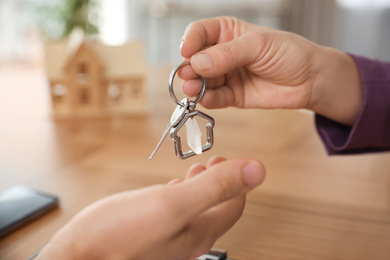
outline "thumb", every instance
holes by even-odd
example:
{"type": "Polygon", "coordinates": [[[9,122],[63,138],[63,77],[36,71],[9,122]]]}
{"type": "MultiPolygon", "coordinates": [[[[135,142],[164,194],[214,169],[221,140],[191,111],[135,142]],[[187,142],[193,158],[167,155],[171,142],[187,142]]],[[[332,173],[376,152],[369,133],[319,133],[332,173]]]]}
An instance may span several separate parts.
{"type": "Polygon", "coordinates": [[[263,167],[258,161],[246,159],[239,159],[221,162],[209,168],[202,173],[181,184],[181,196],[183,199],[177,202],[183,204],[178,208],[185,209],[181,212],[188,215],[183,219],[190,219],[194,216],[206,210],[223,202],[245,194],[260,184],[264,179],[265,175],[265,171],[263,167]]]}
{"type": "Polygon", "coordinates": [[[217,44],[211,47],[197,53],[191,57],[191,66],[196,73],[204,77],[212,78],[221,76],[240,66],[249,65],[255,62],[261,50],[261,41],[254,32],[251,32],[224,43],[217,44]]]}

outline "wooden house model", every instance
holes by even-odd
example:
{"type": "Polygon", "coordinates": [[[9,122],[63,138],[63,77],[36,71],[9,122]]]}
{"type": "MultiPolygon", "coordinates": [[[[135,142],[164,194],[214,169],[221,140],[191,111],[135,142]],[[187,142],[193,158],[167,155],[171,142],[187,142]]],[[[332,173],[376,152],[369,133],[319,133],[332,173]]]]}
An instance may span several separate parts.
{"type": "Polygon", "coordinates": [[[76,31],[71,34],[68,39],[49,43],[46,47],[46,67],[51,96],[54,118],[81,118],[123,115],[145,114],[147,110],[146,95],[146,63],[142,42],[131,42],[118,46],[109,46],[96,41],[86,40],[82,33],[76,31]]]}

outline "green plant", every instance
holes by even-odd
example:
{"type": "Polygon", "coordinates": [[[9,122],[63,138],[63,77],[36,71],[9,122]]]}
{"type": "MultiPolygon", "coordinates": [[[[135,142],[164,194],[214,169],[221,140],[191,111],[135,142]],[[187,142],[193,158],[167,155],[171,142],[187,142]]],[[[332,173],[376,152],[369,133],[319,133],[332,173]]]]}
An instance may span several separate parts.
{"type": "Polygon", "coordinates": [[[97,12],[98,4],[98,0],[62,0],[58,1],[48,0],[37,2],[33,9],[35,18],[44,35],[49,39],[60,39],[69,35],[74,28],[81,28],[87,36],[96,35],[98,32],[98,16],[97,12]]]}

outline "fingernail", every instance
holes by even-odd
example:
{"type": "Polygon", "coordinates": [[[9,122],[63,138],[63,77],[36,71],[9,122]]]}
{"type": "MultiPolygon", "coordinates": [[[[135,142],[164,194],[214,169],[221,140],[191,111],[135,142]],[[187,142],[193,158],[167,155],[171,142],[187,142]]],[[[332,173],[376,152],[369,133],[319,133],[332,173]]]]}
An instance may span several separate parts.
{"type": "Polygon", "coordinates": [[[184,44],[184,40],[182,40],[180,44],[180,52],[182,49],[184,44]]]}
{"type": "Polygon", "coordinates": [[[192,57],[192,60],[200,70],[208,70],[214,67],[214,61],[210,55],[206,54],[197,54],[192,57]]]}
{"type": "Polygon", "coordinates": [[[256,161],[249,161],[243,168],[243,177],[245,182],[248,187],[254,187],[258,185],[263,181],[264,177],[264,171],[262,166],[256,161]]]}

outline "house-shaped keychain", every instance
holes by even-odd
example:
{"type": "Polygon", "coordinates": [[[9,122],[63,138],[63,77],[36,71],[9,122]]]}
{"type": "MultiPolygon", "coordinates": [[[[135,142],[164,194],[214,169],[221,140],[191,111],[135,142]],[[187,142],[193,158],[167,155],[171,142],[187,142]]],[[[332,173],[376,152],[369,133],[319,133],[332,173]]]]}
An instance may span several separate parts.
{"type": "Polygon", "coordinates": [[[146,62],[144,55],[143,45],[139,42],[129,42],[123,45],[115,46],[109,46],[96,41],[86,40],[82,32],[74,31],[67,39],[48,43],[46,47],[46,67],[51,96],[54,118],[90,118],[123,115],[146,114],[147,108],[145,88],[146,62]]]}

